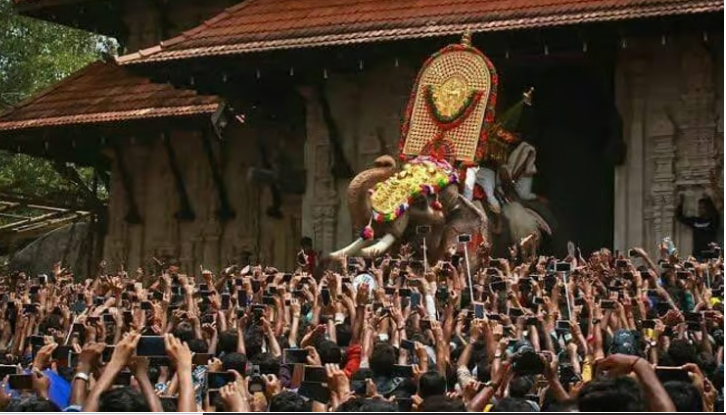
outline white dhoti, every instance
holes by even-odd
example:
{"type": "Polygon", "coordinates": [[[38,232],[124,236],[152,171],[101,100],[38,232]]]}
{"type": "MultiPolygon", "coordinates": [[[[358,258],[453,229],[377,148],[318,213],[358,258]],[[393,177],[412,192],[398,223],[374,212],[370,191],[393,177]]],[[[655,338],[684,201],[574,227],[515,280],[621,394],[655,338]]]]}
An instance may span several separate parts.
{"type": "Polygon", "coordinates": [[[473,197],[474,188],[476,184],[480,185],[487,197],[487,202],[495,209],[501,208],[495,196],[496,177],[496,173],[494,170],[484,167],[480,167],[476,168],[471,168],[467,169],[466,174],[464,190],[464,196],[471,201],[473,197]]]}

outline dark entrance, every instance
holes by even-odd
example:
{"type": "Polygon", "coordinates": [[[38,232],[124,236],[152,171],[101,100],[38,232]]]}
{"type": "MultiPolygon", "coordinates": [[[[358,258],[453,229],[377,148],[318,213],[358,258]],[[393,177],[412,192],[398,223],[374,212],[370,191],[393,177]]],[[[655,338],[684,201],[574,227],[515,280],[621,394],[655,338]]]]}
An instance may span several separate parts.
{"type": "Polygon", "coordinates": [[[609,149],[617,128],[614,105],[613,71],[601,63],[589,62],[582,58],[562,58],[551,57],[527,62],[499,61],[495,63],[501,75],[502,98],[511,103],[529,86],[535,87],[535,102],[529,118],[523,127],[529,140],[537,149],[537,166],[539,173],[535,178],[534,189],[536,193],[547,198],[558,221],[558,233],[548,250],[557,255],[566,254],[566,241],[571,240],[582,249],[584,255],[602,247],[611,247],[613,242],[614,168],[609,149]]]}

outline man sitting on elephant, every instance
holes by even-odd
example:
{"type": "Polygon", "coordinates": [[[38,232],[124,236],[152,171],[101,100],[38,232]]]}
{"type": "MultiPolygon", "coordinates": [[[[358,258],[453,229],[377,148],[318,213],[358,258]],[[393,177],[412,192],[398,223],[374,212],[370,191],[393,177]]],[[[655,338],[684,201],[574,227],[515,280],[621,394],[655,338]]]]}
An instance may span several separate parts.
{"type": "Polygon", "coordinates": [[[516,128],[521,116],[526,112],[525,107],[531,107],[533,88],[523,94],[523,100],[505,113],[501,121],[492,126],[487,145],[487,152],[486,157],[481,166],[467,169],[463,192],[464,196],[471,200],[475,198],[474,190],[476,185],[481,186],[491,211],[498,214],[502,209],[495,194],[495,190],[499,182],[497,169],[505,168],[509,176],[514,182],[517,195],[521,200],[532,200],[537,197],[532,192],[533,177],[537,172],[535,165],[536,151],[533,146],[509,131],[507,127],[516,128]]]}

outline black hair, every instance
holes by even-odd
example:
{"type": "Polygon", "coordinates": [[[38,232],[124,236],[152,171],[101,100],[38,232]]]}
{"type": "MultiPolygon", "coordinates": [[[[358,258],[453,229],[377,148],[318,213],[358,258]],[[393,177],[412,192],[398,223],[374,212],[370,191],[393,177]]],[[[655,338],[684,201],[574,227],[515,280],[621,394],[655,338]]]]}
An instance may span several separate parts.
{"type": "Polygon", "coordinates": [[[670,381],[663,384],[663,386],[676,408],[676,412],[704,412],[703,403],[700,392],[698,390],[691,382],[670,381]]]}
{"type": "Polygon", "coordinates": [[[536,412],[535,407],[530,403],[524,399],[507,397],[501,400],[494,404],[489,412],[536,412]]]}
{"type": "Polygon", "coordinates": [[[263,343],[264,335],[261,328],[257,326],[251,326],[244,337],[245,347],[246,351],[249,356],[254,356],[262,352],[263,343]]]}
{"type": "Polygon", "coordinates": [[[374,346],[369,359],[369,365],[373,373],[378,376],[390,376],[393,370],[393,366],[397,363],[397,354],[395,349],[391,344],[382,342],[377,342],[374,346]]]}
{"type": "Polygon", "coordinates": [[[718,218],[719,214],[718,215],[718,210],[715,205],[713,199],[710,197],[706,196],[699,199],[698,203],[703,205],[706,212],[705,218],[709,219],[713,219],[718,218]]]}
{"type": "Polygon", "coordinates": [[[173,331],[173,335],[178,339],[183,342],[189,342],[195,338],[194,330],[192,324],[187,321],[183,321],[176,326],[173,331]]]}
{"type": "Polygon", "coordinates": [[[312,238],[306,236],[302,238],[301,237],[300,244],[303,247],[312,247],[313,243],[313,242],[312,238]]]}
{"type": "Polygon", "coordinates": [[[153,366],[149,366],[147,371],[149,379],[151,384],[153,385],[157,384],[161,374],[159,367],[153,366]]]}
{"type": "Polygon", "coordinates": [[[272,374],[279,377],[280,367],[280,359],[276,357],[270,353],[261,353],[251,359],[251,362],[259,366],[260,372],[262,374],[272,374]]]}
{"type": "Polygon", "coordinates": [[[14,399],[5,407],[4,412],[60,412],[61,410],[56,404],[49,400],[32,395],[28,397],[20,399],[14,399]]]}
{"type": "Polygon", "coordinates": [[[357,396],[344,402],[338,407],[337,412],[361,412],[361,408],[365,402],[367,398],[357,396]]]}
{"type": "Polygon", "coordinates": [[[696,363],[697,353],[695,346],[691,344],[685,339],[677,339],[672,341],[666,354],[670,360],[670,366],[681,366],[690,363],[696,363]]]}
{"type": "Polygon", "coordinates": [[[442,394],[425,397],[419,409],[420,412],[466,412],[466,408],[462,400],[458,399],[450,399],[442,394]]]}
{"type": "Polygon", "coordinates": [[[352,339],[352,330],[351,325],[347,322],[335,325],[335,328],[337,344],[341,347],[348,347],[352,339]]]}
{"type": "Polygon", "coordinates": [[[238,335],[236,331],[230,330],[219,332],[217,348],[216,351],[218,355],[222,353],[232,353],[237,351],[238,345],[238,335]]]}
{"type": "Polygon", "coordinates": [[[438,395],[444,395],[446,391],[446,383],[444,377],[437,372],[433,371],[429,371],[422,374],[419,380],[419,396],[424,399],[431,396],[438,395]]]}
{"type": "Polygon", "coordinates": [[[284,391],[271,398],[269,412],[284,412],[288,413],[303,412],[311,412],[312,406],[310,402],[308,402],[300,395],[291,391],[284,391]]]}
{"type": "Polygon", "coordinates": [[[235,352],[233,353],[228,353],[221,357],[222,366],[224,371],[234,370],[244,377],[246,372],[247,358],[244,354],[235,352]]]}
{"type": "Polygon", "coordinates": [[[342,364],[342,352],[339,346],[335,342],[328,340],[323,340],[318,344],[317,349],[320,358],[323,365],[328,364],[342,364]]]}
{"type": "Polygon", "coordinates": [[[191,352],[196,353],[207,353],[209,349],[209,347],[205,339],[193,339],[187,342],[189,348],[191,352]]]}
{"type": "Polygon", "coordinates": [[[513,398],[525,398],[526,395],[530,393],[530,392],[534,386],[534,380],[529,376],[517,376],[512,379],[509,384],[509,396],[513,398]]]}
{"type": "Polygon", "coordinates": [[[395,403],[389,402],[385,400],[379,399],[365,399],[365,400],[359,409],[360,412],[398,412],[398,407],[395,403]]]}
{"type": "Polygon", "coordinates": [[[579,412],[642,412],[646,410],[645,402],[639,383],[628,377],[619,377],[611,379],[606,379],[594,380],[584,385],[577,396],[578,405],[579,412]]]}
{"type": "Polygon", "coordinates": [[[105,391],[99,396],[98,412],[150,412],[150,408],[143,396],[140,392],[128,386],[124,386],[105,391]]]}
{"type": "Polygon", "coordinates": [[[161,399],[161,403],[163,411],[166,412],[177,412],[178,410],[177,400],[175,399],[161,399]]]}

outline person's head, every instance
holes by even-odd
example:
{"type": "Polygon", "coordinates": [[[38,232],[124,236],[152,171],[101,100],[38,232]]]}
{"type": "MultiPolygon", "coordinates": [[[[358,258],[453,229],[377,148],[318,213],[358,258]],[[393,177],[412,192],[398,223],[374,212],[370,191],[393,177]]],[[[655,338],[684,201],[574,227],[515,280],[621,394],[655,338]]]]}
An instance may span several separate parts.
{"type": "Polygon", "coordinates": [[[499,401],[493,406],[489,412],[537,412],[535,407],[531,403],[526,400],[519,398],[513,398],[509,397],[503,399],[499,401]]]}
{"type": "Polygon", "coordinates": [[[446,383],[444,377],[437,372],[433,371],[429,371],[423,374],[422,374],[419,380],[419,396],[424,399],[431,396],[438,395],[444,395],[446,391],[446,383]]]}
{"type": "Polygon", "coordinates": [[[398,408],[396,404],[382,399],[366,399],[360,407],[359,410],[361,412],[376,412],[380,413],[393,412],[398,412],[398,408]]]}
{"type": "Polygon", "coordinates": [[[718,212],[713,201],[710,197],[704,197],[698,200],[698,217],[707,219],[714,218],[718,215],[718,212]]]}
{"type": "Polygon", "coordinates": [[[585,384],[579,392],[577,399],[579,412],[641,412],[646,410],[645,402],[639,383],[628,377],[617,377],[619,378],[594,380],[585,384]]]}
{"type": "Polygon", "coordinates": [[[351,325],[347,322],[339,324],[335,324],[336,336],[337,344],[341,347],[349,347],[352,337],[352,330],[351,325]]]}
{"type": "Polygon", "coordinates": [[[238,336],[237,331],[231,330],[219,332],[217,348],[216,350],[218,354],[223,353],[229,353],[236,352],[238,347],[238,336]]]}
{"type": "Polygon", "coordinates": [[[637,355],[638,353],[636,346],[636,340],[634,334],[630,330],[620,329],[614,333],[610,346],[609,354],[620,354],[637,355]]]}
{"type": "Polygon", "coordinates": [[[264,334],[259,326],[252,326],[244,336],[245,346],[246,351],[249,356],[253,356],[257,354],[262,352],[264,334]]]}
{"type": "Polygon", "coordinates": [[[305,401],[305,399],[300,395],[291,391],[284,391],[271,398],[269,410],[271,412],[284,412],[288,413],[303,412],[310,412],[312,408],[310,403],[305,401]]]}
{"type": "Polygon", "coordinates": [[[193,339],[189,341],[188,340],[188,345],[191,352],[196,353],[207,353],[207,352],[209,348],[207,342],[203,339],[193,339]]]}
{"type": "Polygon", "coordinates": [[[374,346],[369,361],[370,367],[374,374],[378,376],[390,376],[392,372],[393,368],[397,361],[397,356],[395,348],[390,343],[378,342],[374,346]]]}
{"type": "Polygon", "coordinates": [[[419,412],[466,412],[466,407],[461,399],[448,399],[444,394],[439,394],[426,397],[419,408],[419,412]]]}
{"type": "Polygon", "coordinates": [[[38,396],[33,395],[20,399],[14,399],[5,407],[4,412],[61,412],[61,409],[56,404],[49,400],[37,397],[38,396]]]}
{"type": "Polygon", "coordinates": [[[183,342],[189,342],[195,338],[194,330],[192,324],[187,321],[182,321],[175,327],[173,331],[173,335],[178,339],[183,342]]]}
{"type": "Polygon", "coordinates": [[[149,412],[150,408],[143,396],[140,392],[128,386],[124,386],[108,390],[102,393],[99,398],[98,407],[98,412],[149,412]]]}
{"type": "Polygon", "coordinates": [[[319,343],[317,347],[317,351],[320,357],[321,361],[323,365],[328,364],[342,364],[342,352],[339,346],[335,342],[328,340],[324,340],[319,343]]]}
{"type": "Polygon", "coordinates": [[[691,383],[676,381],[670,381],[663,384],[663,386],[676,408],[676,412],[703,412],[703,403],[701,395],[697,388],[691,383]]]}
{"type": "Polygon", "coordinates": [[[672,341],[666,354],[667,358],[669,361],[669,366],[681,366],[690,363],[695,363],[697,359],[697,352],[695,346],[691,344],[685,339],[677,339],[672,341]]]}
{"type": "Polygon", "coordinates": [[[491,371],[492,367],[491,366],[486,358],[484,358],[477,363],[476,368],[476,373],[477,381],[484,383],[491,381],[491,371]]]}
{"type": "Polygon", "coordinates": [[[307,250],[311,250],[313,247],[313,242],[312,238],[305,236],[307,237],[303,237],[300,241],[300,245],[302,249],[307,250]]]}
{"type": "Polygon", "coordinates": [[[251,359],[253,363],[259,366],[260,373],[265,375],[270,374],[277,376],[279,376],[280,368],[280,359],[276,357],[270,353],[262,353],[257,355],[254,359],[251,359]]]}
{"type": "Polygon", "coordinates": [[[149,366],[147,371],[149,379],[152,385],[155,385],[158,381],[159,377],[160,379],[161,372],[160,368],[155,366],[149,366]]]}
{"type": "Polygon", "coordinates": [[[176,399],[161,399],[161,403],[163,411],[166,412],[177,412],[178,408],[176,399]]]}
{"type": "Polygon", "coordinates": [[[228,353],[221,357],[222,367],[223,365],[223,371],[235,370],[242,376],[244,377],[246,372],[247,359],[245,355],[240,353],[235,352],[233,353],[228,353]]]}
{"type": "Polygon", "coordinates": [[[509,386],[509,396],[513,398],[520,398],[524,399],[526,395],[530,393],[534,387],[534,383],[533,379],[529,376],[516,376],[510,381],[509,386]]]}

